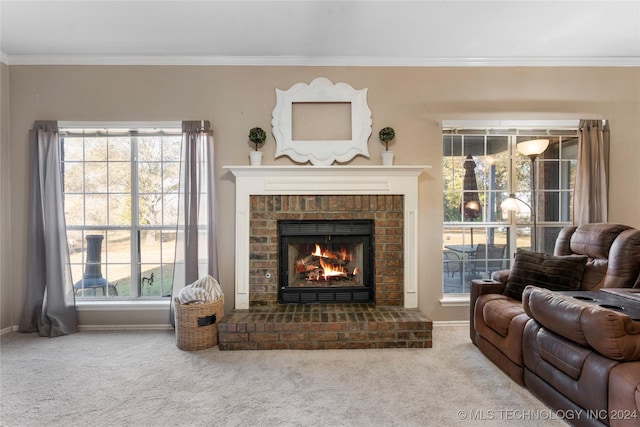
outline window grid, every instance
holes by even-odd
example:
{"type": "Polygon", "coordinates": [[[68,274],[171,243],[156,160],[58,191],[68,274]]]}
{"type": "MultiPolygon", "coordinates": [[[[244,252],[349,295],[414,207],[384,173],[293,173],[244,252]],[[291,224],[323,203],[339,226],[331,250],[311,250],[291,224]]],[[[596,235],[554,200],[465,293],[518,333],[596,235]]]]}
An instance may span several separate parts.
{"type": "Polygon", "coordinates": [[[550,147],[540,156],[537,164],[538,226],[543,239],[539,239],[540,250],[551,251],[557,235],[562,227],[571,223],[572,214],[571,203],[577,160],[577,129],[538,129],[534,130],[512,129],[486,129],[467,130],[443,129],[443,188],[444,192],[443,255],[443,290],[446,295],[469,293],[470,280],[474,278],[488,278],[495,269],[509,268],[511,259],[516,247],[530,248],[531,222],[531,211],[525,206],[518,215],[502,213],[499,205],[512,191],[531,207],[531,160],[516,151],[517,142],[535,138],[550,139],[550,147]],[[465,191],[462,164],[469,154],[477,165],[474,169],[478,190],[466,193],[477,193],[480,204],[480,211],[477,217],[463,215],[463,195],[465,191]],[[480,260],[470,253],[478,244],[487,245],[480,260]],[[505,249],[500,256],[499,248],[503,244],[505,249]]]}
{"type": "MultiPolygon", "coordinates": [[[[117,290],[117,297],[110,290],[104,298],[163,297],[170,295],[173,272],[173,256],[175,248],[179,162],[181,138],[180,129],[151,130],[89,129],[72,129],[61,129],[63,187],[65,195],[65,212],[71,258],[72,278],[76,284],[83,276],[87,263],[87,235],[98,234],[104,237],[101,248],[101,274],[117,290]],[[160,207],[148,224],[140,224],[139,210],[143,200],[138,198],[139,175],[138,142],[142,137],[159,155],[153,168],[141,175],[158,173],[148,179],[157,179],[160,184],[156,193],[151,193],[160,207]],[[173,198],[174,211],[170,212],[165,207],[167,198],[173,198]],[[172,165],[172,181],[170,186],[166,184],[168,177],[167,166],[172,165]],[[145,232],[145,242],[140,242],[140,232],[145,232]]],[[[78,298],[103,298],[102,291],[95,289],[86,289],[75,292],[78,298]]],[[[152,203],[146,208],[154,208],[152,203]]]]}

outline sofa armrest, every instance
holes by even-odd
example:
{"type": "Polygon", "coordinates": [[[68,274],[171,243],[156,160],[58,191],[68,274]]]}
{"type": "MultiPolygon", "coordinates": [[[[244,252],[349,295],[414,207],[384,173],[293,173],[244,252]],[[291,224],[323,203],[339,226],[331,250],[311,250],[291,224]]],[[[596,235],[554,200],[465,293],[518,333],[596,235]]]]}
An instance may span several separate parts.
{"type": "Polygon", "coordinates": [[[522,305],[526,313],[547,329],[582,346],[592,348],[607,358],[619,361],[640,361],[640,323],[632,319],[629,315],[578,300],[570,296],[533,286],[527,286],[523,293],[522,305]]]}
{"type": "Polygon", "coordinates": [[[500,283],[506,284],[508,280],[511,269],[506,269],[504,270],[498,270],[492,273],[491,277],[493,281],[502,282],[500,283]]]}
{"type": "Polygon", "coordinates": [[[469,322],[470,326],[470,336],[471,340],[475,345],[476,341],[475,337],[476,333],[474,322],[474,312],[476,301],[481,295],[488,294],[502,294],[506,285],[503,283],[496,281],[484,279],[483,280],[477,279],[471,281],[470,300],[469,308],[470,312],[469,322]]]}

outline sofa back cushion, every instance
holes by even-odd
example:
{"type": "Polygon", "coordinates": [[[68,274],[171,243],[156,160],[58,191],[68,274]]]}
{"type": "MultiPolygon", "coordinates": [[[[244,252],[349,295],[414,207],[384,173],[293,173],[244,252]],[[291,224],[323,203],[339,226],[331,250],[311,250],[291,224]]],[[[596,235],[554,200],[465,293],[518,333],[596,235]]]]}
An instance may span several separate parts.
{"type": "Polygon", "coordinates": [[[580,288],[583,275],[588,258],[584,256],[554,256],[543,253],[534,252],[520,248],[517,251],[504,293],[505,295],[518,300],[522,300],[522,291],[528,285],[559,291],[576,290],[580,288]]]}
{"type": "Polygon", "coordinates": [[[590,223],[577,227],[570,240],[570,249],[572,254],[586,255],[590,258],[608,259],[611,246],[621,232],[631,227],[623,225],[610,223],[590,223]]]}
{"type": "Polygon", "coordinates": [[[586,266],[581,286],[581,290],[597,290],[604,287],[631,287],[640,285],[640,231],[625,225],[610,223],[589,223],[577,227],[573,226],[563,228],[557,238],[553,255],[564,256],[575,254],[588,256],[589,260],[586,266]]]}
{"type": "Polygon", "coordinates": [[[592,348],[604,356],[618,361],[631,361],[640,360],[640,321],[635,321],[628,315],[591,304],[583,302],[572,297],[544,289],[530,286],[523,293],[523,307],[526,313],[545,328],[578,344],[592,348]]]}
{"type": "Polygon", "coordinates": [[[609,267],[603,283],[604,288],[640,287],[640,230],[636,229],[629,229],[620,233],[619,237],[613,242],[610,251],[609,267]]]}

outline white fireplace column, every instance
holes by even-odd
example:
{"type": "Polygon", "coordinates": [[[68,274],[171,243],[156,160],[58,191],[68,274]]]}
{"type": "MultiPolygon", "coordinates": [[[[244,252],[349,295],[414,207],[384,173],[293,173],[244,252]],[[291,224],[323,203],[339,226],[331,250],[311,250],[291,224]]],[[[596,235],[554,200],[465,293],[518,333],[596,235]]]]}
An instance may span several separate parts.
{"type": "Polygon", "coordinates": [[[406,166],[230,166],[223,166],[236,176],[235,277],[235,309],[249,309],[249,280],[250,196],[255,195],[402,195],[404,200],[404,308],[418,308],[418,260],[417,256],[418,192],[418,176],[430,166],[406,166]]]}

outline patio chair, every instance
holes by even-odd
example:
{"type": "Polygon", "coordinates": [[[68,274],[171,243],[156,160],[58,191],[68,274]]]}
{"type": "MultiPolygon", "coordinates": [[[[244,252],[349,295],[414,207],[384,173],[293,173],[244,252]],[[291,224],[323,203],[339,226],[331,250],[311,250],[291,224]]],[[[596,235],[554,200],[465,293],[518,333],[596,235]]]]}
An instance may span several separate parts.
{"type": "Polygon", "coordinates": [[[455,273],[462,271],[462,259],[459,254],[449,250],[443,250],[443,261],[444,273],[449,275],[449,277],[454,277],[455,273]]]}
{"type": "Polygon", "coordinates": [[[500,244],[478,244],[473,259],[470,263],[469,273],[470,279],[481,278],[490,278],[493,272],[504,269],[504,264],[506,248],[506,245],[500,244]]]}

